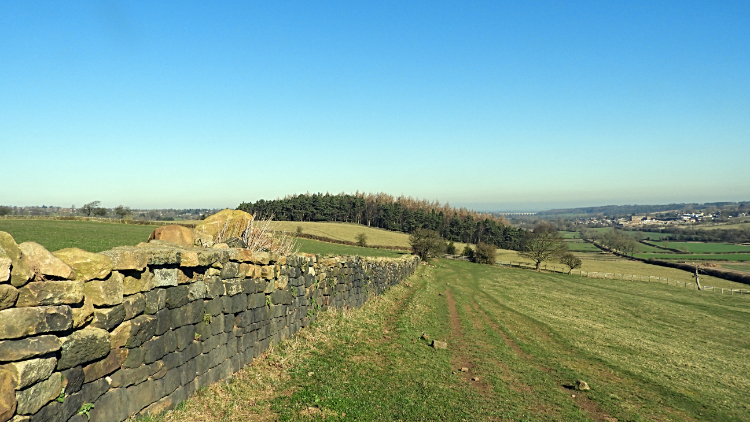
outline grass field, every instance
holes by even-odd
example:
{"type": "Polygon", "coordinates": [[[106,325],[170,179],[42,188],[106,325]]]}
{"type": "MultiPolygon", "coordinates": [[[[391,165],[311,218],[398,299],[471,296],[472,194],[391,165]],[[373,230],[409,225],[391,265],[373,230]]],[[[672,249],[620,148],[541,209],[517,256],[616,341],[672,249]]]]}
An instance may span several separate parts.
{"type": "Polygon", "coordinates": [[[12,235],[17,243],[32,241],[39,243],[49,250],[54,251],[65,248],[76,247],[92,252],[99,252],[123,245],[134,245],[138,243],[147,241],[150,234],[155,230],[155,226],[130,225],[110,223],[74,221],[39,220],[4,220],[0,221],[0,231],[5,231],[12,235]]]}
{"type": "Polygon", "coordinates": [[[356,242],[356,236],[360,233],[364,233],[367,237],[367,244],[372,245],[394,246],[408,248],[410,247],[408,234],[370,227],[353,223],[306,222],[274,221],[272,224],[273,229],[279,231],[285,231],[288,233],[296,233],[298,227],[302,227],[303,233],[343,241],[356,242]]]}
{"type": "Polygon", "coordinates": [[[568,250],[575,252],[599,252],[600,250],[595,246],[593,244],[581,241],[567,241],[568,250]]]}
{"type": "Polygon", "coordinates": [[[705,260],[709,261],[714,260],[741,261],[750,261],[750,254],[734,253],[736,254],[661,254],[655,253],[651,254],[641,253],[634,256],[645,259],[651,258],[665,260],[691,261],[692,260],[705,260]]]}
{"type": "Polygon", "coordinates": [[[745,252],[750,253],[750,246],[725,243],[713,243],[691,242],[676,242],[673,241],[669,242],[652,242],[661,246],[676,249],[687,252],[700,254],[701,253],[715,253],[738,252],[745,252]]]}
{"type": "Polygon", "coordinates": [[[622,421],[750,421],[750,362],[747,358],[750,337],[741,335],[750,322],[749,297],[723,297],[651,283],[608,281],[485,266],[456,261],[436,260],[433,267],[421,266],[409,285],[396,286],[358,311],[324,312],[317,322],[225,382],[208,387],[174,411],[146,420],[155,421],[333,420],[395,420],[622,421]],[[434,350],[421,335],[449,342],[448,350],[434,350]],[[587,381],[592,390],[584,392],[571,389],[578,379],[587,381]]]}
{"type": "MultiPolygon", "coordinates": [[[[746,221],[745,222],[730,224],[725,224],[709,226],[704,226],[699,225],[695,228],[706,230],[716,230],[739,229],[745,229],[750,228],[750,221],[746,221]]],[[[743,219],[747,220],[747,218],[743,219]]]]}
{"type": "MultiPolygon", "coordinates": [[[[582,261],[581,271],[588,272],[606,273],[661,277],[686,282],[692,281],[692,274],[686,271],[620,258],[608,253],[595,253],[585,252],[576,254],[582,261]]],[[[705,285],[722,288],[747,289],[748,285],[701,274],[701,282],[705,285]]],[[[532,262],[519,256],[518,252],[509,250],[498,250],[497,261],[524,262],[531,266],[532,262]]],[[[547,268],[558,271],[567,271],[567,267],[555,262],[548,262],[547,268]]],[[[650,254],[643,254],[647,256],[653,256],[650,254]]]]}
{"type": "Polygon", "coordinates": [[[308,239],[301,238],[297,240],[300,252],[311,253],[325,256],[328,255],[354,255],[374,257],[398,257],[411,252],[382,249],[367,248],[322,242],[308,239]]]}

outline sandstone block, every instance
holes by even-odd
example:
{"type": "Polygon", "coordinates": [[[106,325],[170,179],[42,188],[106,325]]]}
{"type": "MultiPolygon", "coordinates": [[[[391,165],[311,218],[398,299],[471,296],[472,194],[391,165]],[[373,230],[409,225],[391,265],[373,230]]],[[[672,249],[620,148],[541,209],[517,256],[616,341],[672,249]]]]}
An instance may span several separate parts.
{"type": "Polygon", "coordinates": [[[60,306],[17,308],[11,308],[0,311],[0,340],[7,339],[11,339],[44,333],[62,331],[70,329],[72,325],[72,315],[71,308],[65,304],[60,306]]]}
{"type": "Polygon", "coordinates": [[[123,322],[125,318],[125,306],[121,304],[114,307],[108,308],[99,308],[94,310],[94,317],[91,326],[109,331],[111,330],[123,322]]]}
{"type": "Polygon", "coordinates": [[[60,349],[61,343],[58,337],[53,335],[41,335],[43,336],[32,337],[16,340],[10,340],[0,341],[0,362],[4,362],[19,361],[54,352],[60,349]]]}
{"type": "Polygon", "coordinates": [[[0,369],[0,422],[5,422],[11,419],[16,411],[17,403],[15,389],[15,382],[11,374],[0,369]]]}
{"type": "Polygon", "coordinates": [[[289,283],[289,277],[285,275],[279,275],[275,280],[275,288],[281,290],[286,289],[289,283]]]}
{"type": "Polygon", "coordinates": [[[123,283],[123,295],[132,295],[141,292],[146,292],[150,291],[156,287],[153,275],[150,271],[145,271],[137,277],[131,275],[125,276],[123,283]]]}
{"type": "Polygon", "coordinates": [[[166,305],[166,289],[156,289],[151,291],[150,291],[145,294],[145,304],[144,313],[151,315],[156,314],[159,310],[164,309],[166,305]]]}
{"type": "Polygon", "coordinates": [[[123,305],[125,309],[125,320],[130,320],[143,313],[145,309],[145,296],[140,293],[128,296],[123,299],[123,305]]]}
{"type": "Polygon", "coordinates": [[[178,268],[158,268],[153,271],[154,275],[154,286],[157,287],[178,286],[178,268]]]}
{"type": "Polygon", "coordinates": [[[138,347],[150,339],[155,335],[157,327],[157,318],[150,315],[142,315],[132,320],[127,321],[116,328],[111,334],[111,349],[122,347],[131,348],[138,347]]]}
{"type": "Polygon", "coordinates": [[[187,247],[192,247],[194,244],[194,237],[193,230],[183,226],[177,225],[169,225],[167,226],[159,227],[152,232],[148,239],[149,243],[153,240],[161,240],[187,247]]]}
{"type": "Polygon", "coordinates": [[[46,276],[56,277],[64,279],[71,279],[75,278],[75,271],[68,265],[54,255],[41,245],[35,242],[23,242],[18,246],[25,259],[32,269],[46,276]]]}
{"type": "Polygon", "coordinates": [[[80,391],[83,386],[85,377],[81,366],[75,366],[77,367],[70,368],[61,372],[65,381],[67,384],[65,387],[65,393],[68,395],[76,393],[80,391]]]}
{"type": "Polygon", "coordinates": [[[271,261],[271,257],[269,253],[267,252],[255,252],[251,261],[252,262],[256,264],[264,265],[268,265],[271,261]]]}
{"type": "Polygon", "coordinates": [[[102,329],[92,327],[88,327],[81,330],[74,332],[70,335],[62,339],[61,354],[57,366],[58,371],[70,368],[100,359],[108,354],[110,350],[110,334],[106,331],[102,329]]]}
{"type": "Polygon", "coordinates": [[[18,290],[18,297],[15,307],[45,306],[51,306],[65,304],[77,304],[83,301],[84,289],[83,282],[77,281],[40,281],[28,283],[18,290]]]}
{"type": "Polygon", "coordinates": [[[16,391],[16,399],[18,403],[17,413],[23,415],[36,413],[40,409],[46,404],[52,400],[58,397],[62,389],[62,377],[59,372],[55,372],[46,380],[36,384],[24,390],[16,391]]]}
{"type": "Polygon", "coordinates": [[[55,368],[57,361],[56,357],[45,357],[47,358],[34,359],[17,362],[12,362],[4,365],[0,365],[0,371],[5,371],[11,374],[14,380],[16,390],[20,390],[46,379],[51,375],[55,368]]]}
{"type": "Polygon", "coordinates": [[[0,246],[0,284],[10,280],[10,276],[12,261],[7,255],[4,250],[0,246]]]}
{"type": "Polygon", "coordinates": [[[229,296],[233,296],[240,293],[244,292],[242,281],[238,279],[223,280],[224,286],[225,294],[229,296]]]}
{"type": "Polygon", "coordinates": [[[142,271],[148,263],[148,256],[144,250],[130,246],[126,246],[122,247],[117,247],[111,250],[102,252],[102,254],[108,256],[112,261],[114,270],[133,270],[142,271]]]}
{"type": "Polygon", "coordinates": [[[192,301],[205,298],[207,294],[207,286],[203,280],[199,280],[189,286],[188,291],[188,301],[192,301]]]}
{"type": "Polygon", "coordinates": [[[200,231],[209,235],[215,240],[228,239],[234,237],[241,237],[245,230],[249,228],[254,219],[252,215],[246,212],[238,210],[226,209],[208,217],[199,224],[194,230],[200,231]],[[220,235],[221,239],[216,238],[220,235]]]}
{"type": "Polygon", "coordinates": [[[84,302],[83,306],[76,308],[72,308],[73,320],[73,328],[79,328],[87,324],[92,320],[93,320],[94,308],[91,300],[84,298],[84,302]]]}
{"type": "Polygon", "coordinates": [[[270,279],[274,278],[275,274],[275,267],[272,265],[266,265],[261,267],[261,277],[266,279],[270,279]]]}
{"type": "Polygon", "coordinates": [[[124,288],[124,276],[117,271],[113,271],[108,279],[104,280],[95,280],[84,283],[84,292],[87,299],[90,299],[95,306],[114,306],[122,303],[124,288]]]}
{"type": "Polygon", "coordinates": [[[7,284],[0,284],[0,310],[6,309],[14,306],[18,297],[18,290],[11,285],[7,284]]]}
{"type": "Polygon", "coordinates": [[[76,273],[75,281],[88,281],[96,279],[105,279],[113,269],[113,261],[109,256],[97,253],[88,252],[78,248],[67,248],[52,253],[53,255],[63,261],[74,269],[76,273]]]}
{"type": "Polygon", "coordinates": [[[103,359],[83,367],[84,377],[85,377],[84,382],[88,383],[104,377],[119,369],[122,364],[128,356],[129,349],[115,349],[110,351],[106,358],[103,359]]]}

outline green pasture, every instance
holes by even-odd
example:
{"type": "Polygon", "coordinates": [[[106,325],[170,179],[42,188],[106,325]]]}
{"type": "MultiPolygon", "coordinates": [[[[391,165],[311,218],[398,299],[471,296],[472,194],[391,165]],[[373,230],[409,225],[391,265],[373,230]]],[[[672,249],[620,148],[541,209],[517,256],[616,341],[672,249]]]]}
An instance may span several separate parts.
{"type": "Polygon", "coordinates": [[[73,221],[43,220],[12,220],[0,219],[0,231],[4,231],[12,235],[17,243],[28,241],[35,241],[51,251],[67,248],[75,247],[92,252],[99,252],[123,245],[135,245],[141,242],[145,242],[156,227],[152,226],[119,224],[115,223],[73,221]]]}
{"type": "Polygon", "coordinates": [[[652,258],[656,259],[665,260],[690,261],[696,260],[715,261],[713,260],[722,261],[750,261],[750,254],[744,254],[740,253],[736,254],[683,254],[643,253],[638,253],[634,255],[639,258],[646,259],[652,258]]]}
{"type": "Polygon", "coordinates": [[[573,252],[600,252],[600,249],[590,243],[579,241],[567,241],[566,244],[569,250],[573,252]]]}
{"type": "Polygon", "coordinates": [[[148,420],[156,421],[311,420],[389,420],[626,421],[750,421],[750,362],[747,358],[750,337],[741,335],[750,323],[749,297],[717,295],[655,283],[592,279],[487,266],[458,261],[434,260],[429,267],[423,265],[407,284],[399,285],[355,311],[322,312],[316,322],[225,382],[204,389],[177,410],[148,420]],[[448,350],[437,350],[429,346],[433,339],[447,341],[448,350]],[[585,380],[592,389],[584,392],[573,389],[576,380],[585,380]]]}
{"type": "Polygon", "coordinates": [[[669,253],[671,252],[659,248],[654,246],[648,245],[641,243],[639,243],[638,247],[641,253],[669,253]]]}
{"type": "Polygon", "coordinates": [[[351,246],[339,244],[329,243],[303,238],[298,238],[297,243],[301,252],[316,254],[325,256],[328,255],[354,255],[374,257],[399,257],[411,253],[406,251],[401,251],[351,246]]]}
{"type": "Polygon", "coordinates": [[[692,242],[673,242],[675,241],[665,242],[652,242],[658,245],[692,253],[715,253],[738,252],[746,252],[750,253],[750,246],[725,243],[714,243],[692,242]]]}

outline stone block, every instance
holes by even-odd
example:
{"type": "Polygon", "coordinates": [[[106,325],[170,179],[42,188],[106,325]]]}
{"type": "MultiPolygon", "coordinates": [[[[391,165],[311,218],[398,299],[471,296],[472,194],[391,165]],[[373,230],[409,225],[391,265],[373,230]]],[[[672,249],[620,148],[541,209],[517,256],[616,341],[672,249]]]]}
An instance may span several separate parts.
{"type": "Polygon", "coordinates": [[[293,297],[290,291],[284,290],[275,290],[270,296],[271,303],[276,305],[283,304],[287,305],[292,303],[293,297]]]}
{"type": "Polygon", "coordinates": [[[142,271],[146,266],[148,262],[148,257],[144,250],[130,246],[122,246],[100,253],[109,257],[112,261],[114,270],[133,270],[142,271]]]}
{"type": "Polygon", "coordinates": [[[286,289],[289,283],[289,277],[285,275],[280,275],[276,277],[275,282],[275,288],[281,290],[286,289]]]}
{"type": "Polygon", "coordinates": [[[147,292],[152,290],[156,287],[154,279],[154,274],[147,270],[143,272],[130,271],[129,274],[124,277],[123,284],[123,295],[132,295],[141,292],[147,292]]]}
{"type": "Polygon", "coordinates": [[[118,370],[109,377],[112,379],[111,387],[115,388],[126,387],[139,384],[147,380],[151,374],[151,367],[148,365],[142,365],[137,368],[130,369],[126,368],[118,370]]]}
{"type": "Polygon", "coordinates": [[[123,286],[124,276],[117,271],[113,271],[108,279],[104,280],[95,280],[84,283],[84,291],[87,299],[90,299],[95,306],[114,306],[122,303],[124,290],[123,286]]]}
{"type": "Polygon", "coordinates": [[[226,262],[223,266],[220,273],[220,277],[222,280],[231,279],[238,277],[239,273],[239,264],[235,262],[226,262]]]}
{"type": "Polygon", "coordinates": [[[121,367],[130,369],[137,368],[144,364],[145,352],[144,348],[135,348],[130,350],[128,356],[124,362],[121,367]]]}
{"type": "Polygon", "coordinates": [[[238,294],[231,297],[229,301],[229,308],[225,309],[225,313],[230,314],[235,314],[239,312],[245,311],[247,308],[247,295],[243,294],[238,294]]]}
{"type": "Polygon", "coordinates": [[[215,316],[223,312],[223,300],[219,299],[210,299],[204,301],[205,312],[210,315],[215,316]]]}
{"type": "Polygon", "coordinates": [[[223,280],[225,293],[228,296],[233,296],[242,293],[244,293],[244,289],[243,285],[242,280],[236,279],[223,280]]]}
{"type": "Polygon", "coordinates": [[[156,314],[157,322],[156,327],[156,331],[155,335],[162,335],[169,330],[172,326],[172,311],[166,309],[162,309],[156,314]]]}
{"type": "Polygon", "coordinates": [[[142,315],[132,320],[125,322],[116,328],[111,334],[111,348],[115,349],[120,347],[133,348],[139,347],[146,341],[150,340],[156,333],[158,318],[150,315],[142,315]]]}
{"type": "Polygon", "coordinates": [[[56,332],[68,330],[72,327],[73,319],[71,308],[65,304],[60,306],[16,308],[7,309],[0,311],[0,340],[19,338],[44,333],[56,332]]]}
{"type": "Polygon", "coordinates": [[[73,319],[73,323],[72,328],[77,329],[87,324],[93,320],[94,314],[95,309],[91,300],[84,298],[84,302],[82,306],[76,307],[71,308],[73,319]]]}
{"type": "Polygon", "coordinates": [[[267,265],[271,262],[271,257],[269,253],[265,252],[254,252],[252,257],[253,258],[248,261],[255,263],[256,264],[267,265]]]}
{"type": "Polygon", "coordinates": [[[114,268],[113,263],[111,258],[102,254],[89,252],[76,248],[67,248],[53,252],[53,255],[63,261],[74,269],[76,275],[75,280],[80,281],[88,281],[96,279],[105,279],[114,268]]]}
{"type": "Polygon", "coordinates": [[[224,284],[218,276],[208,278],[206,281],[207,289],[207,297],[214,299],[225,295],[225,289],[224,284]]]}
{"type": "Polygon", "coordinates": [[[66,383],[65,390],[65,394],[70,395],[79,392],[83,386],[85,377],[82,366],[75,366],[77,367],[70,368],[61,372],[64,379],[66,383]]]}
{"type": "Polygon", "coordinates": [[[76,273],[70,266],[54,255],[41,245],[35,242],[24,242],[18,245],[18,246],[27,264],[36,272],[45,276],[55,277],[63,279],[71,279],[75,278],[76,273]]]}
{"type": "Polygon", "coordinates": [[[39,336],[15,340],[10,340],[0,341],[0,362],[4,362],[19,361],[48,354],[60,350],[61,342],[57,336],[51,335],[43,335],[39,336]]]}
{"type": "Polygon", "coordinates": [[[125,311],[125,320],[130,320],[143,313],[145,309],[145,304],[146,302],[144,294],[140,293],[129,296],[123,298],[123,304],[125,311]]]}
{"type": "Polygon", "coordinates": [[[108,332],[102,329],[92,327],[88,327],[81,330],[77,331],[62,339],[61,352],[57,365],[57,370],[63,370],[97,360],[107,355],[110,350],[110,336],[108,332]]]}
{"type": "Polygon", "coordinates": [[[166,307],[166,289],[155,289],[145,293],[145,302],[144,313],[151,315],[155,314],[166,307]]]}
{"type": "Polygon", "coordinates": [[[129,417],[129,410],[130,401],[126,389],[120,388],[110,390],[99,398],[95,403],[95,407],[89,410],[90,420],[95,421],[120,422],[123,421],[129,417]]]}
{"type": "Polygon", "coordinates": [[[45,404],[58,397],[62,389],[62,377],[60,372],[54,372],[49,378],[30,387],[16,392],[16,398],[18,405],[16,411],[18,414],[25,415],[33,414],[40,410],[45,404]]]}
{"type": "Polygon", "coordinates": [[[129,349],[115,349],[110,351],[109,355],[103,359],[83,367],[84,375],[85,379],[84,383],[88,383],[104,377],[119,369],[129,354],[129,349]]]}
{"type": "Polygon", "coordinates": [[[207,286],[203,280],[199,280],[190,285],[188,289],[188,300],[191,301],[203,299],[207,296],[207,286]]]}
{"type": "Polygon", "coordinates": [[[170,287],[166,289],[166,299],[165,303],[167,308],[170,309],[178,308],[187,304],[189,300],[188,299],[188,290],[189,290],[187,286],[179,286],[175,287],[170,287]]]}
{"type": "Polygon", "coordinates": [[[153,270],[154,277],[153,278],[155,287],[159,287],[178,286],[178,276],[179,272],[177,268],[158,268],[153,270]]]}
{"type": "Polygon", "coordinates": [[[7,284],[0,284],[0,311],[14,306],[18,297],[18,290],[11,285],[7,284]]]}
{"type": "Polygon", "coordinates": [[[276,274],[275,273],[275,266],[271,265],[266,265],[261,267],[261,277],[265,279],[270,280],[274,278],[276,274]]]}
{"type": "Polygon", "coordinates": [[[249,309],[259,308],[266,305],[265,300],[265,293],[256,293],[247,296],[248,300],[247,307],[249,309]]]}
{"type": "Polygon", "coordinates": [[[47,379],[51,375],[55,368],[57,360],[54,356],[49,356],[42,358],[34,359],[0,365],[0,371],[6,371],[13,377],[16,390],[20,390],[30,386],[40,381],[47,379]]]}
{"type": "Polygon", "coordinates": [[[172,328],[180,327],[189,324],[195,324],[201,322],[204,316],[204,305],[202,300],[198,300],[189,303],[179,308],[174,309],[170,311],[171,315],[171,322],[172,328]]]}
{"type": "Polygon", "coordinates": [[[125,319],[125,308],[122,304],[109,308],[98,308],[94,310],[94,318],[91,324],[92,327],[99,328],[109,331],[122,323],[125,319]]]}
{"type": "Polygon", "coordinates": [[[195,341],[195,326],[191,325],[186,325],[174,330],[176,341],[176,347],[178,351],[182,351],[195,341]]]}

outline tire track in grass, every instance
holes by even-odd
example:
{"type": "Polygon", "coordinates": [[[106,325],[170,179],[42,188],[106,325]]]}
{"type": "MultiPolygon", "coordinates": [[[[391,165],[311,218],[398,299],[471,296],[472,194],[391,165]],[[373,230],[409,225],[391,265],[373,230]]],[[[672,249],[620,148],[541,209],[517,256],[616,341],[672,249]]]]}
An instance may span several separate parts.
{"type": "MultiPolygon", "coordinates": [[[[676,416],[680,420],[694,421],[694,419],[683,411],[664,403],[660,397],[660,392],[644,389],[644,384],[656,387],[650,381],[637,376],[626,369],[602,360],[597,357],[581,351],[576,352],[574,347],[563,340],[558,339],[558,334],[543,322],[520,312],[500,302],[498,298],[482,289],[476,288],[486,300],[485,304],[489,303],[498,308],[520,327],[526,327],[537,334],[543,340],[530,338],[519,333],[520,337],[525,337],[526,341],[537,343],[537,347],[553,352],[553,360],[565,370],[571,370],[575,372],[594,374],[594,379],[601,378],[602,384],[608,384],[624,386],[631,391],[630,395],[638,397],[649,397],[650,402],[659,402],[662,410],[661,415],[649,415],[656,420],[665,417],[669,420],[676,416]],[[582,352],[585,356],[581,357],[582,352]]],[[[594,405],[583,401],[579,404],[585,405],[582,409],[591,412],[600,412],[605,421],[611,421],[618,420],[601,410],[601,406],[587,398],[588,394],[583,397],[594,405]]],[[[562,378],[560,371],[553,371],[558,374],[556,383],[571,397],[571,385],[562,384],[571,382],[562,378]]],[[[648,411],[638,401],[629,404],[630,410],[625,413],[632,413],[634,408],[639,408],[643,411],[648,411]]],[[[503,331],[497,321],[482,311],[487,319],[495,326],[497,330],[503,331]]],[[[482,305],[476,304],[478,310],[485,309],[482,305]]],[[[577,391],[575,398],[581,399],[581,395],[577,391]]],[[[499,296],[504,297],[500,292],[493,292],[499,296]]],[[[667,393],[662,390],[661,394],[667,393]]]]}
{"type": "MultiPolygon", "coordinates": [[[[573,389],[563,385],[563,381],[559,376],[555,376],[556,372],[555,370],[541,363],[537,358],[525,352],[511,339],[507,335],[472,299],[472,305],[477,313],[480,315],[487,325],[491,327],[495,332],[503,338],[507,345],[523,359],[529,361],[533,361],[534,365],[540,370],[548,374],[565,394],[568,395],[568,390],[573,389]]],[[[618,420],[602,410],[597,403],[588,398],[586,394],[580,391],[575,394],[570,395],[571,400],[584,412],[595,421],[600,422],[615,422],[618,420]]]]}
{"type": "Polygon", "coordinates": [[[447,304],[449,312],[451,329],[454,339],[454,353],[451,354],[451,362],[453,367],[457,368],[458,372],[467,383],[477,389],[483,396],[494,398],[494,394],[492,390],[492,386],[488,384],[482,379],[472,380],[471,370],[475,367],[466,352],[468,350],[469,344],[465,339],[458,312],[455,299],[450,289],[446,289],[445,294],[447,304]],[[469,369],[467,373],[460,370],[464,367],[469,369]]]}

